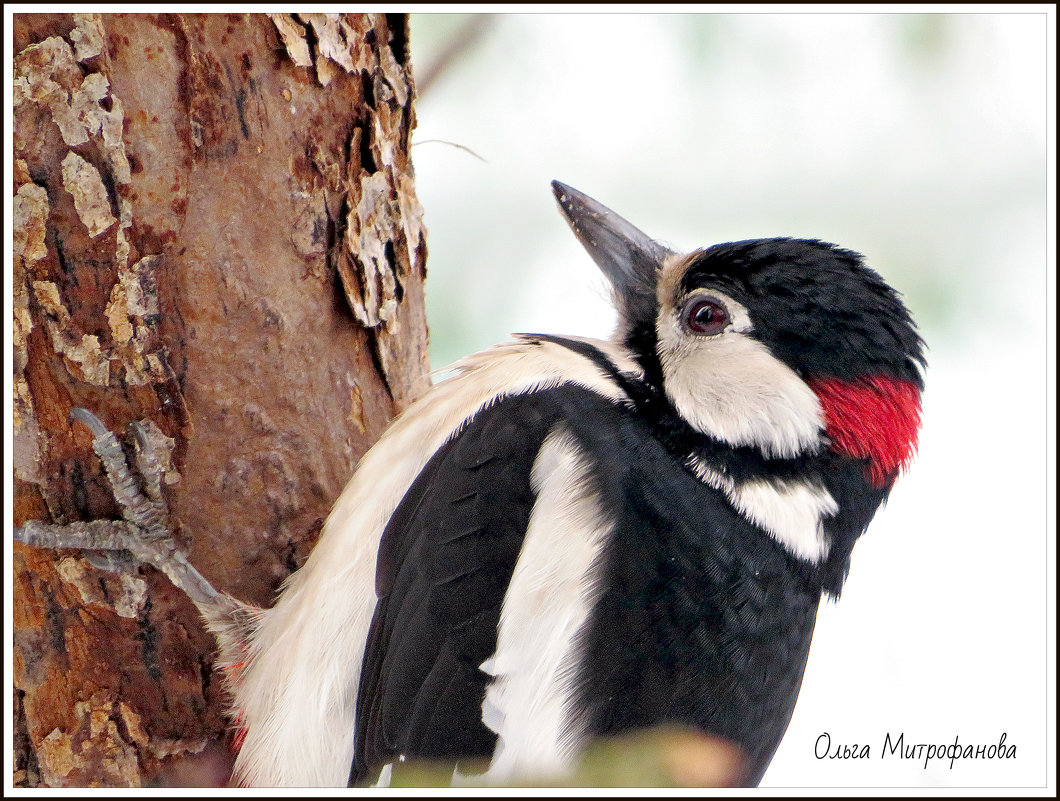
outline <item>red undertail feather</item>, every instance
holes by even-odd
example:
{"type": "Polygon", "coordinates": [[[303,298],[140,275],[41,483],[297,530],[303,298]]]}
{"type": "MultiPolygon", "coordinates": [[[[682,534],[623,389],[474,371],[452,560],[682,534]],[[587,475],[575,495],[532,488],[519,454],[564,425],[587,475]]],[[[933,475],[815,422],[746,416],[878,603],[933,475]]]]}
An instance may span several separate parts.
{"type": "MultiPolygon", "coordinates": [[[[232,741],[232,753],[238,753],[241,748],[246,735],[245,716],[241,709],[235,709],[232,714],[234,729],[232,741]]],[[[245,666],[245,661],[221,666],[230,687],[234,688],[241,679],[243,670],[245,666]]],[[[244,653],[246,649],[245,643],[239,643],[244,653]]]]}
{"type": "Polygon", "coordinates": [[[868,478],[876,487],[889,487],[899,472],[907,467],[915,455],[921,419],[920,391],[912,382],[881,376],[869,376],[853,381],[845,381],[834,377],[810,379],[808,383],[818,396],[821,402],[832,449],[849,457],[869,459],[868,478]]]}

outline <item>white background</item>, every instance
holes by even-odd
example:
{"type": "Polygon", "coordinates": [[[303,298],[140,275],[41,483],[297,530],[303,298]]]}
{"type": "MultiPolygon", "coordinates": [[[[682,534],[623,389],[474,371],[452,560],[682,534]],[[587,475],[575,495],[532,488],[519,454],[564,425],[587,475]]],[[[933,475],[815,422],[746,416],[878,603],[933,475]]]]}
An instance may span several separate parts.
{"type": "MultiPolygon", "coordinates": [[[[603,281],[556,211],[548,182],[555,177],[599,199],[647,232],[682,249],[745,238],[783,235],[822,238],[856,250],[905,296],[930,348],[920,456],[856,549],[844,597],[822,607],[803,689],[786,737],[762,783],[769,787],[1043,787],[1056,745],[1053,647],[1055,493],[1047,474],[1055,401],[1047,408],[1047,340],[1056,332],[1051,303],[1054,285],[1048,153],[1055,155],[1055,134],[1047,134],[1055,61],[1046,38],[1054,23],[1038,6],[1021,13],[927,14],[817,13],[581,15],[511,14],[496,17],[419,98],[414,164],[429,235],[428,308],[435,368],[522,330],[607,337],[614,322],[603,281]],[[885,734],[911,743],[994,745],[1005,732],[1016,759],[918,762],[882,756],[885,734]],[[869,760],[817,760],[813,746],[824,731],[837,743],[871,747],[869,760]],[[475,151],[484,163],[459,148],[427,140],[445,140],[475,151]]],[[[420,76],[467,21],[462,15],[414,15],[411,42],[413,61],[420,76]]]]}

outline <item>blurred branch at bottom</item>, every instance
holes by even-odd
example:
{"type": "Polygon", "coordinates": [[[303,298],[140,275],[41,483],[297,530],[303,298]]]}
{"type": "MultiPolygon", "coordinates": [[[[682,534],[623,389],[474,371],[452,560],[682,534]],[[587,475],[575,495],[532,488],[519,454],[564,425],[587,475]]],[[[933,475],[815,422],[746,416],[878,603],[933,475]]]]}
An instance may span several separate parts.
{"type": "MultiPolygon", "coordinates": [[[[589,744],[571,773],[567,776],[522,780],[500,785],[488,785],[475,779],[473,775],[486,771],[488,760],[462,760],[459,772],[468,779],[458,783],[465,786],[608,787],[740,787],[743,774],[744,756],[739,747],[728,741],[687,728],[659,727],[597,740],[589,744]]],[[[390,787],[443,787],[452,784],[453,764],[421,760],[412,760],[394,764],[390,787]]]]}

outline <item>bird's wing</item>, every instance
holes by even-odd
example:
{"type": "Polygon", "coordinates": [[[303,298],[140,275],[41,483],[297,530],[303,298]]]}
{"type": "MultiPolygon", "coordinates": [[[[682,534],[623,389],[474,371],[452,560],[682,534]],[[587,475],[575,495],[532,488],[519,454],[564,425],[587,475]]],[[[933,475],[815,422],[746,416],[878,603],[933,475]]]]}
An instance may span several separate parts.
{"type": "MultiPolygon", "coordinates": [[[[363,459],[333,508],[305,565],[291,576],[275,605],[257,618],[234,702],[247,733],[235,767],[238,782],[254,786],[335,786],[364,771],[366,754],[374,759],[407,742],[405,723],[395,732],[382,727],[378,710],[370,731],[365,711],[363,747],[354,746],[359,726],[356,701],[374,612],[378,605],[380,621],[371,639],[380,640],[382,627],[401,627],[391,644],[382,639],[368,659],[380,662],[364,680],[366,686],[399,679],[418,692],[431,667],[415,680],[400,667],[392,678],[386,655],[405,639],[410,621],[396,619],[406,605],[411,616],[417,590],[426,590],[445,567],[442,556],[459,554],[460,540],[436,551],[426,529],[437,515],[440,531],[465,531],[492,505],[475,473],[475,462],[490,457],[498,471],[489,491],[501,502],[511,503],[513,495],[503,484],[505,446],[521,465],[523,486],[535,450],[543,440],[544,425],[525,420],[514,425],[511,445],[501,445],[495,434],[477,429],[488,424],[494,432],[505,425],[502,409],[514,414],[506,399],[571,387],[606,404],[621,404],[627,400],[621,376],[638,377],[639,366],[615,343],[524,335],[511,342],[468,357],[455,366],[457,374],[439,383],[398,417],[363,459]],[[467,529],[459,529],[460,519],[448,522],[462,495],[475,489],[479,495],[467,529]],[[426,548],[438,555],[433,563],[413,563],[411,551],[426,548]],[[441,478],[411,487],[429,465],[441,478]],[[381,570],[377,560],[384,530],[397,513],[383,550],[381,570]],[[379,606],[374,584],[377,572],[388,597],[379,606]],[[400,574],[406,558],[415,570],[414,581],[400,574]]],[[[463,601],[457,577],[452,577],[453,591],[446,608],[457,617],[463,601]]],[[[381,711],[413,703],[409,698],[387,695],[377,701],[381,711]]],[[[488,600],[475,600],[479,612],[505,591],[503,577],[488,600]]],[[[432,660],[442,653],[442,642],[427,642],[432,660]]],[[[493,474],[484,462],[476,469],[493,474]]],[[[470,621],[463,632],[473,637],[470,621]]]]}
{"type": "Polygon", "coordinates": [[[528,527],[535,494],[530,482],[534,462],[551,428],[564,413],[555,400],[557,389],[504,398],[479,413],[430,460],[405,495],[384,531],[378,554],[376,581],[378,600],[363,661],[357,705],[357,727],[351,782],[374,778],[368,772],[403,756],[426,758],[491,756],[497,735],[483,723],[483,699],[490,676],[479,667],[495,652],[501,607],[528,527]]]}

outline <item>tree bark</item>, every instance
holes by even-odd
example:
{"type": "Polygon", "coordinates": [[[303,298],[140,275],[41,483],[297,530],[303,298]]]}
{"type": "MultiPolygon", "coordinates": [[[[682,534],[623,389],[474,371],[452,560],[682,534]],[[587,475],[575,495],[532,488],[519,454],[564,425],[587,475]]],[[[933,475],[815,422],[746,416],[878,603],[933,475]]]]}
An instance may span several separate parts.
{"type": "MultiPolygon", "coordinates": [[[[254,604],[269,606],[282,580],[302,563],[356,462],[391,418],[428,386],[423,286],[426,244],[409,158],[414,96],[404,15],[30,15],[14,17],[14,524],[35,518],[60,523],[120,516],[85,428],[67,419],[75,405],[94,411],[121,438],[130,421],[147,420],[175,442],[165,495],[192,563],[217,587],[254,604]]],[[[14,546],[15,785],[65,786],[203,785],[224,783],[230,766],[226,699],[212,665],[214,646],[191,602],[150,567],[116,573],[99,570],[76,551],[48,552],[14,546]]]]}

